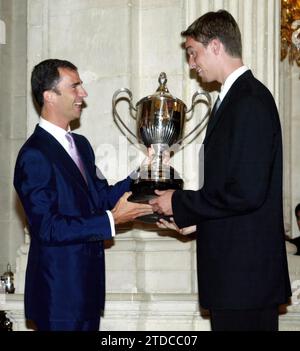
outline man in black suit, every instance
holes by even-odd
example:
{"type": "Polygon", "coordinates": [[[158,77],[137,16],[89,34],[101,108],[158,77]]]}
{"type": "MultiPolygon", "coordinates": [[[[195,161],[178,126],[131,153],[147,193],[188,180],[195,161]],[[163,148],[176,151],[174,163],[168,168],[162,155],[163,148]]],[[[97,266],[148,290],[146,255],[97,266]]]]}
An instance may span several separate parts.
{"type": "Polygon", "coordinates": [[[163,220],[157,225],[169,228],[185,228],[196,224],[197,238],[198,285],[201,306],[210,310],[212,330],[278,330],[278,306],[287,302],[291,293],[286,254],[282,201],[282,142],[280,121],[274,100],[268,89],[254,77],[251,71],[243,65],[241,35],[237,23],[227,11],[222,10],[207,13],[195,21],[182,35],[186,38],[185,45],[190,68],[195,70],[202,80],[207,83],[216,81],[222,84],[218,99],[213,109],[204,140],[205,153],[204,164],[204,186],[197,191],[185,190],[157,191],[158,197],[150,201],[152,208],[160,213],[174,216],[173,224],[163,220]]]}

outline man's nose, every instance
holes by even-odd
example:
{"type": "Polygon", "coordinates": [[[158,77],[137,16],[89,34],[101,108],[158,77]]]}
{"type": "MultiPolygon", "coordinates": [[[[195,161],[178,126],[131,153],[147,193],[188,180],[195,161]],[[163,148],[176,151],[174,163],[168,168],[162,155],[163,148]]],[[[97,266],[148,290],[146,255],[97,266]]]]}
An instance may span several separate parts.
{"type": "Polygon", "coordinates": [[[88,95],[87,91],[81,86],[79,91],[79,95],[82,97],[87,97],[88,95]]]}
{"type": "Polygon", "coordinates": [[[190,69],[195,69],[196,67],[196,66],[194,58],[190,56],[188,60],[188,62],[190,69]]]}

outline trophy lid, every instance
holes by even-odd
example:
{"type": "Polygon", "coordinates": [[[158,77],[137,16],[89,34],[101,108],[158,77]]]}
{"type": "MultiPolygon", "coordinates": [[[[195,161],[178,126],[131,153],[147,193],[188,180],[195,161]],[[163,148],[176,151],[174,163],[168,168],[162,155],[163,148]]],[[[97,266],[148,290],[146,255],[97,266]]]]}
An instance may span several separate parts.
{"type": "Polygon", "coordinates": [[[168,89],[166,85],[167,83],[167,76],[165,72],[161,72],[158,79],[159,85],[159,86],[156,91],[156,94],[154,95],[166,95],[170,97],[172,97],[172,95],[170,94],[168,89]]]}
{"type": "Polygon", "coordinates": [[[165,72],[161,72],[158,79],[159,85],[156,91],[153,95],[150,95],[141,99],[136,105],[138,105],[148,100],[158,100],[156,99],[163,100],[170,100],[178,102],[182,106],[186,107],[186,106],[183,101],[171,95],[167,87],[167,76],[165,72]]]}
{"type": "Polygon", "coordinates": [[[8,271],[4,272],[3,277],[9,277],[13,278],[14,275],[12,271],[11,272],[11,267],[9,263],[7,265],[7,270],[8,271]]]}

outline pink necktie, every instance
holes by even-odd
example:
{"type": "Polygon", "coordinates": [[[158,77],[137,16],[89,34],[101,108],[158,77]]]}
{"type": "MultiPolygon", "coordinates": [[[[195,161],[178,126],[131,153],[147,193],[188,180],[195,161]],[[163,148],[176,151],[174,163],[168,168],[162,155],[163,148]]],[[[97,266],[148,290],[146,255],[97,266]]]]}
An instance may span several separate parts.
{"type": "Polygon", "coordinates": [[[69,131],[66,135],[66,139],[68,140],[69,144],[69,152],[73,160],[79,169],[82,175],[86,182],[87,184],[87,181],[84,168],[83,163],[80,156],[78,152],[73,138],[71,133],[69,131]]]}

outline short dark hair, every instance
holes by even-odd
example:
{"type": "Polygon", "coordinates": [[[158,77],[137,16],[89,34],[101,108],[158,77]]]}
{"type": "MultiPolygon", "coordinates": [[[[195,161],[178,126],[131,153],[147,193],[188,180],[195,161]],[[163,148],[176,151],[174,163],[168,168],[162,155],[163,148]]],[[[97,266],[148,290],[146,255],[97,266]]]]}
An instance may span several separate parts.
{"type": "Polygon", "coordinates": [[[242,58],[242,47],[241,34],[237,23],[231,14],[225,10],[220,10],[216,12],[209,12],[200,17],[189,26],[186,30],[181,33],[182,36],[187,37],[189,36],[203,44],[205,47],[214,39],[219,39],[222,43],[227,53],[234,57],[242,58]]]}
{"type": "Polygon", "coordinates": [[[300,203],[296,205],[295,210],[295,216],[297,217],[298,216],[298,212],[300,212],[300,203]]]}
{"type": "Polygon", "coordinates": [[[40,108],[42,108],[44,104],[44,100],[43,95],[44,91],[54,89],[60,80],[59,68],[66,68],[77,71],[77,67],[69,61],[57,59],[48,59],[41,62],[34,67],[32,73],[31,78],[31,82],[32,94],[40,108]]]}

